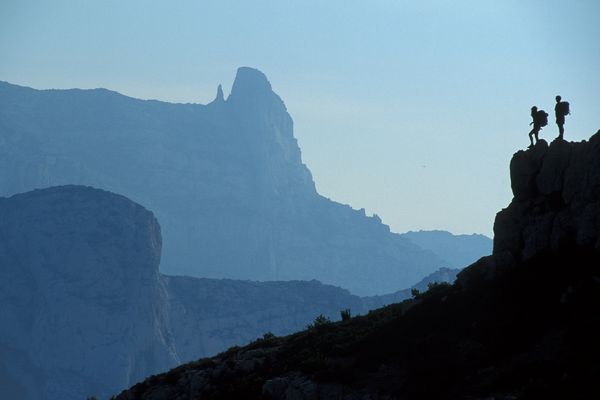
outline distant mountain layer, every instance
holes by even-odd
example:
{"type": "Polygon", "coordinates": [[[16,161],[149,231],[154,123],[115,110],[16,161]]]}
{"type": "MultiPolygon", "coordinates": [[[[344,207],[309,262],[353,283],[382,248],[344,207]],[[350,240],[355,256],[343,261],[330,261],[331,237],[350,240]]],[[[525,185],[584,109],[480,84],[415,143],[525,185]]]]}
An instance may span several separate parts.
{"type": "Polygon", "coordinates": [[[48,186],[71,184],[88,185],[120,193],[154,211],[161,222],[164,242],[161,272],[199,277],[262,280],[318,280],[343,287],[358,295],[384,294],[411,286],[426,275],[449,265],[432,252],[422,249],[406,238],[390,232],[380,219],[322,197],[317,193],[309,170],[301,161],[300,149],[293,135],[293,123],[281,99],[272,91],[270,83],[262,73],[250,68],[240,68],[229,96],[226,100],[220,87],[215,101],[207,105],[177,104],[133,99],[107,90],[36,90],[0,82],[0,195],[6,196],[48,186]]]}
{"type": "MultiPolygon", "coordinates": [[[[207,279],[163,275],[158,272],[161,250],[160,226],[151,212],[122,196],[88,187],[70,185],[34,191],[0,199],[0,399],[53,400],[81,400],[92,394],[104,398],[152,374],[168,369],[182,362],[214,354],[234,345],[242,345],[269,332],[281,336],[306,327],[320,313],[332,319],[339,319],[341,310],[348,309],[355,315],[410,296],[410,291],[406,290],[387,296],[360,298],[341,288],[321,284],[317,281],[261,282],[207,279]]],[[[449,271],[441,271],[426,279],[447,279],[449,271]]]]}
{"type": "Polygon", "coordinates": [[[437,231],[411,231],[401,235],[424,249],[432,251],[447,263],[447,265],[453,268],[463,268],[471,264],[480,258],[492,254],[493,240],[481,234],[463,235],[454,235],[449,232],[436,230],[437,231]]]}
{"type": "Polygon", "coordinates": [[[414,298],[347,321],[321,324],[287,337],[265,339],[240,348],[236,347],[214,357],[193,362],[148,379],[117,396],[117,400],[217,399],[324,400],[533,399],[600,399],[598,380],[600,368],[600,211],[600,134],[599,130],[588,142],[572,143],[557,140],[550,145],[541,140],[533,149],[516,152],[511,161],[511,180],[514,197],[509,206],[498,213],[494,222],[494,252],[461,271],[455,285],[438,285],[414,298]]]}

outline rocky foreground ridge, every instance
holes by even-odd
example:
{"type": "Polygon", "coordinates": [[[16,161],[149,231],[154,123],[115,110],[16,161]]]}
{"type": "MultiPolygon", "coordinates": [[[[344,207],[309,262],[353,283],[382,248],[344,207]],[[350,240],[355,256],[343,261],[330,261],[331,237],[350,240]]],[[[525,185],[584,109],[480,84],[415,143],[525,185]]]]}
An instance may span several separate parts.
{"type": "Polygon", "coordinates": [[[462,271],[455,285],[438,285],[412,299],[343,322],[315,324],[311,329],[286,337],[268,337],[243,348],[233,348],[215,357],[190,363],[148,379],[117,396],[119,400],[150,399],[315,399],[528,399],[551,398],[587,399],[600,397],[597,379],[600,374],[600,262],[600,131],[588,141],[579,143],[554,142],[549,146],[542,141],[533,149],[516,153],[510,163],[514,200],[496,217],[494,253],[462,271]]]}

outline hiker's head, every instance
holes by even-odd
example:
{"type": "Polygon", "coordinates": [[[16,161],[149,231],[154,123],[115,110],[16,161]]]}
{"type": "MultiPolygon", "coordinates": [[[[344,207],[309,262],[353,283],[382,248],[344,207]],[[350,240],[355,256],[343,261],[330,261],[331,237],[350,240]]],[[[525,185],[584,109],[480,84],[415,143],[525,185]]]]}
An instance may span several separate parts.
{"type": "Polygon", "coordinates": [[[536,106],[532,106],[531,109],[532,113],[533,112],[537,111],[537,107],[536,106]]]}
{"type": "Polygon", "coordinates": [[[556,101],[556,102],[560,102],[561,101],[561,97],[562,96],[558,95],[555,97],[556,101]]]}

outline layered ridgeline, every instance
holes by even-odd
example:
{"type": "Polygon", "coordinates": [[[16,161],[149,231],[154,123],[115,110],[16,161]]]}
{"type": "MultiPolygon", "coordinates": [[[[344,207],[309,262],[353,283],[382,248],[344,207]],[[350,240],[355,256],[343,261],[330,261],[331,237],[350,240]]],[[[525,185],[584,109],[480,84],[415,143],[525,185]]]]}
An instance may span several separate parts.
{"type": "Polygon", "coordinates": [[[460,269],[471,264],[484,256],[490,255],[492,252],[493,240],[484,235],[478,234],[467,235],[463,234],[455,235],[446,231],[434,230],[436,231],[410,231],[400,236],[410,240],[421,248],[431,250],[445,262],[449,266],[455,269],[460,269]]]}
{"type": "Polygon", "coordinates": [[[282,338],[269,338],[241,348],[234,348],[217,356],[184,365],[164,374],[152,377],[117,396],[117,400],[160,399],[227,399],[234,398],[279,400],[390,399],[526,399],[555,398],[584,399],[600,397],[597,380],[600,369],[600,228],[600,130],[589,142],[573,143],[555,141],[549,146],[542,140],[532,149],[516,153],[511,162],[511,175],[514,198],[507,208],[498,213],[494,226],[495,234],[493,254],[464,269],[454,285],[438,285],[410,300],[374,311],[368,315],[332,324],[320,324],[306,331],[282,338]]]}
{"type": "Polygon", "coordinates": [[[37,188],[68,184],[89,185],[122,194],[154,211],[161,224],[163,235],[163,256],[160,267],[163,272],[201,277],[264,280],[316,280],[341,286],[361,295],[389,293],[412,285],[429,273],[448,265],[433,254],[394,233],[376,217],[324,198],[317,193],[310,172],[301,160],[300,150],[293,134],[293,123],[283,103],[262,73],[250,68],[239,68],[229,98],[224,99],[220,86],[216,99],[208,105],[168,103],[133,99],[107,90],[36,90],[0,82],[0,196],[8,196],[37,188]]]}
{"type": "MultiPolygon", "coordinates": [[[[105,398],[151,375],[199,357],[213,355],[231,346],[245,344],[269,332],[282,335],[303,329],[321,313],[331,319],[340,319],[340,310],[349,309],[353,315],[410,297],[410,289],[385,296],[360,298],[341,288],[321,284],[317,281],[267,282],[236,281],[161,275],[158,271],[161,251],[160,227],[151,212],[122,196],[88,187],[70,185],[39,190],[0,199],[0,399],[55,400],[80,400],[92,395],[105,398]]],[[[429,281],[453,279],[457,271],[444,269],[423,280],[418,288],[423,291],[429,281]]]]}

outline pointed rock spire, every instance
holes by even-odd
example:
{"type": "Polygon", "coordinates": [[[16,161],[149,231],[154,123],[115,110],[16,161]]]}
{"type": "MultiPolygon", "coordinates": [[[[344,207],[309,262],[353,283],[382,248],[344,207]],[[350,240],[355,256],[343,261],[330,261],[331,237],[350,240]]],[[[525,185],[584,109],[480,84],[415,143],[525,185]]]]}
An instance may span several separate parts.
{"type": "Polygon", "coordinates": [[[224,101],[224,97],[223,93],[222,86],[223,85],[219,84],[217,89],[217,93],[214,102],[222,102],[224,101]]]}

